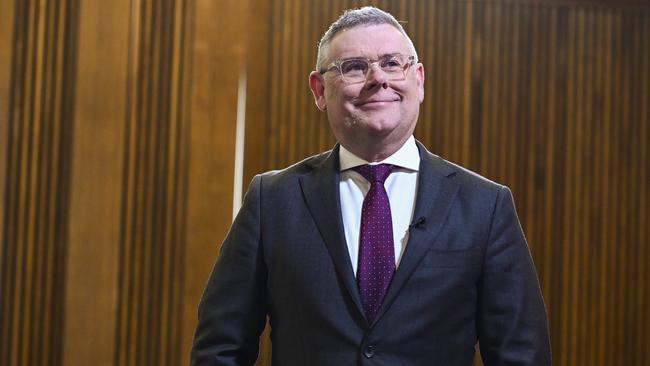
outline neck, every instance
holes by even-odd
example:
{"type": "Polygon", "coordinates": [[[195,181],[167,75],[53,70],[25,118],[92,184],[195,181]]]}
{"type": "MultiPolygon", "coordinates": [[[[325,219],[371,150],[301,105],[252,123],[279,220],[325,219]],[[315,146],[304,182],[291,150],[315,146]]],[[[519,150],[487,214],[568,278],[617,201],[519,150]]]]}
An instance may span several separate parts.
{"type": "Polygon", "coordinates": [[[391,143],[382,141],[378,142],[362,143],[357,142],[349,143],[340,142],[346,149],[355,155],[369,162],[375,162],[382,161],[392,155],[400,149],[408,139],[410,135],[405,138],[405,139],[391,143]]]}

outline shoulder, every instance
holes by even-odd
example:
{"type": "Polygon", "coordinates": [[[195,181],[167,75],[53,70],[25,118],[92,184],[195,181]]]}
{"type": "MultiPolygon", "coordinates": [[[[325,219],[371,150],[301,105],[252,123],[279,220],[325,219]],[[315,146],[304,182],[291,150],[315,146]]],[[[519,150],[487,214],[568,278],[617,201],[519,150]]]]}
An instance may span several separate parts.
{"type": "Polygon", "coordinates": [[[271,188],[290,187],[302,177],[314,174],[316,172],[334,177],[338,169],[338,146],[332,149],[306,158],[283,169],[272,170],[258,174],[253,178],[253,182],[257,181],[262,187],[271,188]]]}
{"type": "Polygon", "coordinates": [[[291,179],[310,173],[315,169],[322,167],[326,160],[331,157],[333,150],[329,150],[309,157],[282,169],[272,170],[259,174],[266,182],[270,182],[278,180],[291,179]]]}
{"type": "Polygon", "coordinates": [[[499,191],[508,188],[503,185],[492,180],[474,171],[445,159],[428,151],[423,145],[419,144],[421,159],[421,166],[422,170],[432,170],[435,175],[441,175],[448,178],[453,179],[462,187],[469,188],[473,190],[484,191],[499,191]]]}
{"type": "Polygon", "coordinates": [[[460,182],[464,185],[468,185],[477,189],[500,190],[506,187],[502,184],[494,181],[474,171],[467,168],[441,158],[442,161],[450,166],[450,168],[454,170],[458,180],[460,182]]]}

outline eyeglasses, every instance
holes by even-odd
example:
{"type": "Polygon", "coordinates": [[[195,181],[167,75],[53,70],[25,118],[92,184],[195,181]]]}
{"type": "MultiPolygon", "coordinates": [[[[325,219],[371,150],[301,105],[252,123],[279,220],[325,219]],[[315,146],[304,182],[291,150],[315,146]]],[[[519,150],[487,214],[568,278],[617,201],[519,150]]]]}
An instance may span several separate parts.
{"type": "Polygon", "coordinates": [[[334,61],[319,73],[324,74],[330,71],[337,70],[340,74],[343,80],[348,83],[356,83],[365,82],[372,64],[377,64],[380,68],[387,76],[389,80],[401,80],[405,79],[408,68],[415,63],[415,57],[401,54],[390,54],[382,57],[376,60],[372,60],[364,58],[353,58],[334,61]]]}

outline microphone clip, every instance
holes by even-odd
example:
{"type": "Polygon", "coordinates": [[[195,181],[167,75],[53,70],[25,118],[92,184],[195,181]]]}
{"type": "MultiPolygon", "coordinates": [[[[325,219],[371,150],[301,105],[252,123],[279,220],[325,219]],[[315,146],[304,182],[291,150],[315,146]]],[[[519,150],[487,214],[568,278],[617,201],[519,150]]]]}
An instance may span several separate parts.
{"type": "Polygon", "coordinates": [[[409,225],[409,229],[417,228],[418,229],[422,229],[424,226],[426,220],[425,217],[420,217],[415,220],[409,225]]]}

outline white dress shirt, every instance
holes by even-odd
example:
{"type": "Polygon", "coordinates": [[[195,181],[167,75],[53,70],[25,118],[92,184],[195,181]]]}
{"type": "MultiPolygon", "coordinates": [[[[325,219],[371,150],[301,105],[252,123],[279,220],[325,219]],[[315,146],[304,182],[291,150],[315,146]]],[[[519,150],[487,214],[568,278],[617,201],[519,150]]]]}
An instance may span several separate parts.
{"type": "Polygon", "coordinates": [[[340,203],[346,240],[353,269],[356,276],[358,263],[359,243],[362,205],[365,196],[370,188],[370,184],[362,175],[351,169],[357,166],[368,164],[391,164],[397,166],[386,180],[384,185],[389,198],[393,228],[394,245],[396,266],[397,268],[408,239],[408,229],[412,221],[415,204],[420,157],[418,149],[413,136],[411,136],[400,149],[383,161],[371,163],[356,156],[342,146],[339,153],[340,165],[340,203]]]}

